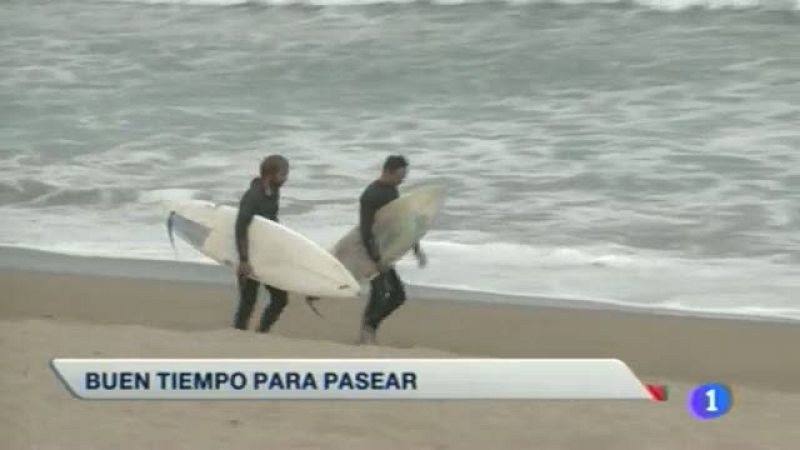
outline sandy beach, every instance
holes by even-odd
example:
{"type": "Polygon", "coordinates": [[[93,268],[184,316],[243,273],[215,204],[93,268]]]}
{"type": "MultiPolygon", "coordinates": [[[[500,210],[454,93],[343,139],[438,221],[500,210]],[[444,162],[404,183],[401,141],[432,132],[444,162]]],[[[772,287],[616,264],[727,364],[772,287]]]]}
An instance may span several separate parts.
{"type": "Polygon", "coordinates": [[[2,249],[0,253],[0,347],[4,356],[0,373],[0,430],[8,449],[195,448],[338,448],[345,449],[444,448],[667,449],[795,449],[800,441],[800,359],[796,348],[800,340],[800,325],[792,323],[673,316],[598,309],[504,305],[415,297],[387,321],[379,336],[380,346],[354,346],[362,300],[322,300],[318,306],[325,318],[316,317],[299,299],[293,299],[271,335],[239,332],[228,327],[235,303],[234,289],[217,271],[183,278],[165,269],[156,276],[129,263],[2,249]],[[666,402],[490,401],[348,402],[89,402],[73,399],[47,365],[52,357],[408,357],[613,357],[623,359],[645,382],[669,384],[671,398],[666,402]],[[727,417],[700,423],[687,413],[684,400],[690,385],[718,380],[734,386],[737,406],[727,417]],[[131,268],[124,277],[108,267],[131,268]]]}

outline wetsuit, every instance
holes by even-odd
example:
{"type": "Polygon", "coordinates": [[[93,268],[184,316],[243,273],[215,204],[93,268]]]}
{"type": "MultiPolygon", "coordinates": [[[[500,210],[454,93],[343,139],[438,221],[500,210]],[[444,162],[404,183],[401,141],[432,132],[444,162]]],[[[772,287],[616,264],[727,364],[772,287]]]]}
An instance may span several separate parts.
{"type": "MultiPolygon", "coordinates": [[[[404,287],[395,270],[391,268],[376,276],[371,282],[371,289],[369,302],[364,312],[363,325],[375,331],[382,321],[401,305],[406,299],[404,287]]],[[[369,255],[376,263],[380,261],[380,255],[372,232],[372,228],[377,210],[400,196],[396,186],[377,180],[372,183],[365,189],[360,198],[360,232],[362,241],[369,255]]]]}
{"type": "MultiPolygon", "coordinates": [[[[280,196],[279,190],[275,190],[269,195],[265,192],[262,182],[258,177],[251,181],[250,187],[241,198],[235,228],[235,232],[237,247],[240,257],[248,257],[248,240],[247,231],[253,217],[257,215],[277,222],[280,196]]],[[[234,320],[234,327],[243,330],[247,329],[253,308],[256,302],[259,283],[251,278],[241,279],[238,282],[240,296],[239,303],[234,320]]],[[[264,285],[270,294],[270,302],[263,312],[258,328],[259,332],[267,332],[279,317],[286,305],[288,296],[287,292],[271,286],[264,285]]]]}

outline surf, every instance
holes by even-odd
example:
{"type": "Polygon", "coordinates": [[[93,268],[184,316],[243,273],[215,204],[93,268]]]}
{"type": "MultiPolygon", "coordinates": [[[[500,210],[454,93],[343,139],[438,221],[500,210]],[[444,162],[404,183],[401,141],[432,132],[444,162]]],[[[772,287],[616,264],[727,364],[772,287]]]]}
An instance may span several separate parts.
{"type": "Polygon", "coordinates": [[[335,7],[361,7],[391,5],[427,5],[459,7],[475,5],[494,5],[514,7],[531,6],[561,6],[565,7],[596,6],[639,8],[665,12],[677,12],[696,9],[714,11],[739,10],[759,10],[800,11],[800,0],[423,0],[226,0],[117,0],[117,3],[124,3],[150,5],[178,5],[202,7],[286,6],[335,7]]]}

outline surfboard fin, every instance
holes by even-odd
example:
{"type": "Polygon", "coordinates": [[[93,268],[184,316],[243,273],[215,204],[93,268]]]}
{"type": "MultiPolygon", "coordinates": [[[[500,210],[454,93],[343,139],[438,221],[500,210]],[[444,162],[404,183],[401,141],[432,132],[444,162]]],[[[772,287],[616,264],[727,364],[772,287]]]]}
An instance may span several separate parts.
{"type": "Polygon", "coordinates": [[[173,227],[175,211],[171,211],[169,215],[166,223],[168,235],[173,251],[174,251],[175,259],[178,259],[177,249],[175,245],[174,238],[173,227]]]}
{"type": "Polygon", "coordinates": [[[319,297],[311,296],[306,296],[305,299],[306,304],[307,304],[312,311],[318,316],[322,318],[324,318],[324,316],[318,311],[314,305],[314,303],[320,300],[320,298],[319,297]]]}

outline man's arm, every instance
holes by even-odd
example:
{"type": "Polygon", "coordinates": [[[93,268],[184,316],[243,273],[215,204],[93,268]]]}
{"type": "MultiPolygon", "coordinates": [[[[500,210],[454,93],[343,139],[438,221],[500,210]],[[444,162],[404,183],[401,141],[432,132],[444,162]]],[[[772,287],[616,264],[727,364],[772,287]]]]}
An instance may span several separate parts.
{"type": "Polygon", "coordinates": [[[235,237],[240,261],[248,261],[249,257],[248,250],[248,229],[256,210],[255,200],[247,192],[243,197],[241,201],[235,225],[235,237]]]}

